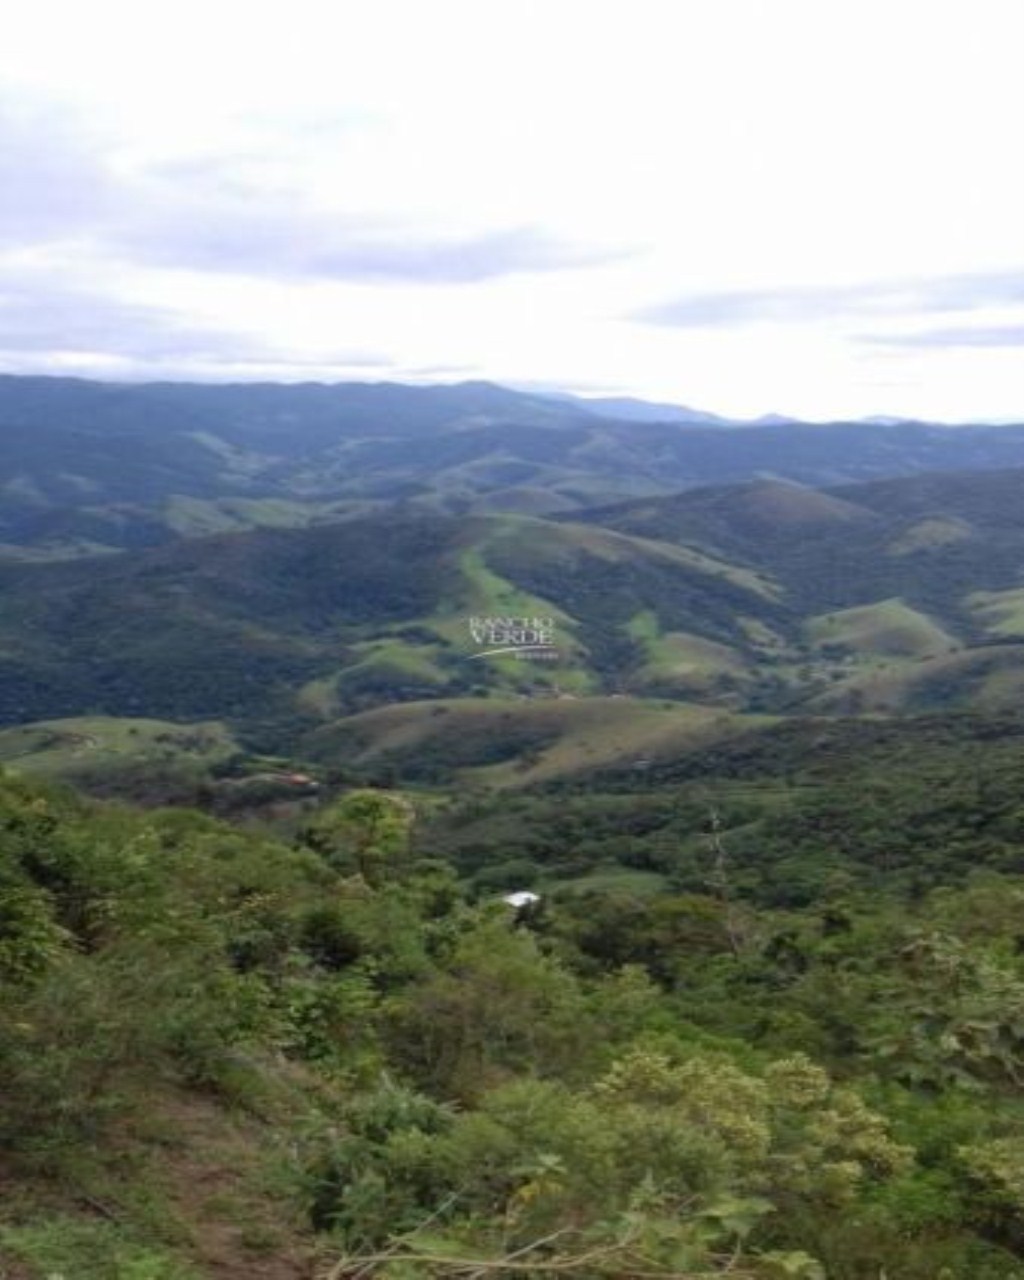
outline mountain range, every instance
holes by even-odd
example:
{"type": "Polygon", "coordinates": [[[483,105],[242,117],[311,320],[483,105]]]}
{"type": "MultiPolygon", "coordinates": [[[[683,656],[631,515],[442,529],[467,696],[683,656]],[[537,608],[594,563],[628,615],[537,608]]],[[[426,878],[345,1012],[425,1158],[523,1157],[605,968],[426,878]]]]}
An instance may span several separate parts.
{"type": "Polygon", "coordinates": [[[472,1274],[669,1275],[1010,1280],[1022,1249],[1020,1084],[1024,1077],[1024,713],[1024,426],[709,421],[695,410],[618,400],[578,402],[492,387],[114,385],[8,378],[0,395],[0,1274],[89,1280],[472,1274]]]}
{"type": "Polygon", "coordinates": [[[646,497],[560,517],[425,514],[404,507],[310,527],[246,530],[178,540],[150,548],[49,563],[10,561],[0,566],[0,717],[10,726],[89,716],[219,723],[268,749],[336,762],[382,757],[422,770],[424,760],[481,768],[528,757],[524,778],[608,762],[608,747],[646,757],[766,716],[894,714],[939,709],[1016,707],[1024,690],[1024,527],[1019,500],[1024,471],[924,474],[820,490],[778,479],[646,497]],[[479,658],[469,622],[489,616],[552,619],[555,660],[535,663],[508,654],[479,658]]]}
{"type": "Polygon", "coordinates": [[[179,538],[253,528],[298,526],[352,519],[400,506],[407,514],[559,516],[623,500],[771,477],[819,487],[928,472],[1024,466],[1024,425],[947,427],[920,423],[841,423],[818,425],[780,421],[738,426],[694,410],[627,400],[584,400],[520,392],[485,383],[422,387],[391,384],[290,385],[110,384],[63,378],[0,377],[0,559],[62,559],[171,543],[179,538]]]}

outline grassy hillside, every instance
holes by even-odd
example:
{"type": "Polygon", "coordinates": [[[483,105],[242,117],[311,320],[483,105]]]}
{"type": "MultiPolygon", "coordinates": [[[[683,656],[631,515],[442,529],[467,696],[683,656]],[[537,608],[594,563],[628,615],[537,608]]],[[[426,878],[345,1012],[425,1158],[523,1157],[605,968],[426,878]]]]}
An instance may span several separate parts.
{"type": "Polygon", "coordinates": [[[1007,707],[1020,692],[1024,650],[1019,644],[1024,532],[1014,476],[977,474],[864,485],[828,495],[775,481],[645,500],[589,513],[584,521],[517,515],[419,516],[401,511],[327,524],[220,533],[151,549],[66,563],[0,565],[0,720],[12,724],[86,716],[225,721],[257,749],[289,748],[312,728],[380,706],[428,699],[594,697],[664,698],[740,713],[776,714],[811,708],[838,713],[893,713],[972,705],[1007,707]],[[491,650],[472,636],[473,618],[547,618],[554,640],[543,661],[491,650]]]}
{"type": "MultiPolygon", "coordinates": [[[[282,385],[106,384],[77,379],[0,377],[0,559],[72,558],[87,552],[140,548],[234,528],[310,523],[400,503],[427,514],[510,511],[544,515],[704,485],[733,484],[765,475],[817,486],[938,470],[1024,465],[1024,427],[965,427],[955,431],[916,423],[885,427],[873,424],[731,426],[684,412],[636,413],[637,405],[604,405],[599,412],[570,398],[545,398],[483,383],[425,387],[394,384],[282,385]]],[[[777,490],[762,512],[775,524],[801,520],[777,490]]]]}
{"type": "Polygon", "coordinates": [[[992,638],[1011,639],[1024,639],[1024,588],[1013,588],[1005,591],[975,592],[966,597],[965,603],[979,624],[992,638]]]}
{"type": "Polygon", "coordinates": [[[771,573],[802,601],[840,606],[896,595],[915,603],[933,594],[947,600],[993,581],[1005,582],[1017,573],[1024,527],[1019,502],[1024,470],[999,473],[974,472],[910,478],[843,487],[826,493],[779,481],[761,481],[736,487],[699,490],[593,511],[584,517],[602,526],[702,550],[771,573]]]}
{"type": "Polygon", "coordinates": [[[627,625],[628,632],[642,647],[643,661],[630,678],[630,690],[663,689],[682,697],[687,691],[694,697],[721,700],[729,690],[739,690],[756,679],[753,660],[742,649],[680,631],[662,631],[656,612],[647,610],[636,615],[627,625]]]}
{"type": "Polygon", "coordinates": [[[640,609],[652,609],[664,631],[682,631],[722,643],[746,644],[737,616],[775,618],[780,609],[767,578],[693,552],[592,528],[510,516],[455,519],[397,517],[310,528],[216,535],[171,547],[72,564],[0,568],[0,710],[8,723],[90,714],[187,719],[215,716],[239,723],[329,717],[385,702],[448,694],[612,691],[626,683],[644,656],[628,625],[640,609]],[[530,662],[507,656],[477,658],[469,620],[480,617],[551,617],[557,633],[552,662],[530,662]]]}
{"type": "Polygon", "coordinates": [[[1024,648],[1012,645],[992,645],[904,662],[876,661],[867,665],[867,669],[850,675],[844,674],[827,688],[803,700],[801,707],[838,714],[912,714],[944,707],[963,710],[1013,711],[1020,706],[1024,687],[1024,648]]]}
{"type": "Polygon", "coordinates": [[[37,722],[0,730],[0,764],[12,772],[43,777],[66,776],[84,768],[99,769],[144,763],[192,762],[207,769],[238,752],[238,745],[222,723],[212,722],[184,725],[154,720],[94,716],[37,722]]]}
{"type": "Polygon", "coordinates": [[[619,697],[563,697],[551,700],[462,699],[412,703],[365,712],[315,730],[299,743],[303,756],[328,766],[353,765],[377,777],[393,776],[413,781],[455,781],[476,786],[519,787],[551,778],[588,772],[624,761],[640,767],[710,743],[759,721],[754,717],[738,717],[714,707],[619,697]]]}
{"type": "Polygon", "coordinates": [[[806,624],[806,632],[812,644],[820,650],[841,651],[855,660],[898,658],[922,659],[953,651],[959,647],[959,642],[935,622],[920,611],[911,608],[898,598],[812,617],[806,624]]]}
{"type": "Polygon", "coordinates": [[[736,718],[699,742],[699,748],[653,756],[640,768],[627,757],[574,776],[537,778],[538,785],[436,808],[419,833],[424,853],[445,853],[482,888],[577,889],[595,877],[637,870],[681,891],[708,892],[722,870],[711,835],[713,814],[721,835],[729,892],[778,905],[794,905],[857,885],[913,894],[934,883],[963,883],[981,864],[1024,873],[1024,812],[1018,771],[1024,731],[1018,705],[998,714],[923,715],[915,718],[836,718],[826,714],[765,721],[736,718]]]}

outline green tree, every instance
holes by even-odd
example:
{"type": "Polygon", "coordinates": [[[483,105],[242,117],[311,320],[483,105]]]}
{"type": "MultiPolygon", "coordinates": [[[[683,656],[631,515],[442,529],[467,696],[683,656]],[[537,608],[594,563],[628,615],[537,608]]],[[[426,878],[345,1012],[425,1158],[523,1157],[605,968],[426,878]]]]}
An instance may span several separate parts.
{"type": "Polygon", "coordinates": [[[408,868],[410,831],[414,815],[411,804],[402,796],[382,791],[364,789],[351,792],[319,815],[307,832],[306,839],[335,868],[346,875],[359,875],[370,887],[377,887],[400,876],[408,868]]]}

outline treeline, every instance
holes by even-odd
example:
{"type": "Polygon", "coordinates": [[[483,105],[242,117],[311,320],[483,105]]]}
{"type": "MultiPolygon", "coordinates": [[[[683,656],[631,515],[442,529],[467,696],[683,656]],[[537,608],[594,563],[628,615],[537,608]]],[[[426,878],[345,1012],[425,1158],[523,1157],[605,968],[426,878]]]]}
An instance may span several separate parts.
{"type": "Polygon", "coordinates": [[[483,890],[544,885],[546,893],[586,882],[588,876],[630,869],[656,875],[667,890],[705,893],[715,866],[708,831],[713,817],[727,853],[732,892],[756,904],[784,908],[812,906],[837,883],[902,899],[920,897],[938,886],[960,884],[975,870],[1024,875],[1024,786],[1020,771],[1024,726],[1018,716],[942,716],[898,720],[792,720],[665,763],[650,762],[532,788],[517,794],[480,794],[436,808],[416,834],[423,854],[450,857],[462,875],[483,890]]]}

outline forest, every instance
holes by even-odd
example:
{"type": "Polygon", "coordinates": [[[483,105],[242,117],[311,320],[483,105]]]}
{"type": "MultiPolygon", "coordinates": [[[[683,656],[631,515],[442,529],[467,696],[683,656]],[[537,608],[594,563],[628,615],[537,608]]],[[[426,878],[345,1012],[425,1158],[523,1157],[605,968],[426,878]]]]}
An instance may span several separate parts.
{"type": "MultiPolygon", "coordinates": [[[[802,1278],[806,1280],[1015,1280],[1024,1243],[1024,878],[1018,854],[1024,798],[1008,762],[970,791],[931,792],[938,826],[921,836],[922,797],[936,779],[893,776],[882,748],[830,795],[863,797],[859,847],[788,896],[751,877],[726,806],[682,804],[661,845],[701,843],[706,871],[643,896],[616,885],[550,893],[518,910],[423,845],[437,798],[413,791],[351,786],[305,814],[289,836],[178,807],[139,810],[8,775],[0,789],[0,1074],[0,1254],[6,1275],[181,1280],[208,1275],[356,1277],[506,1276],[802,1278]],[[908,878],[902,851],[935,840],[933,872],[908,878]]],[[[801,820],[830,843],[827,786],[801,820]]]]}
{"type": "Polygon", "coordinates": [[[0,1269],[3,1280],[560,1280],[1024,1280],[1024,606],[1020,428],[617,421],[577,404],[473,382],[449,388],[108,386],[70,380],[0,379],[0,424],[21,468],[0,509],[0,1269]],[[477,654],[469,622],[478,616],[552,618],[552,662],[477,654]]]}

